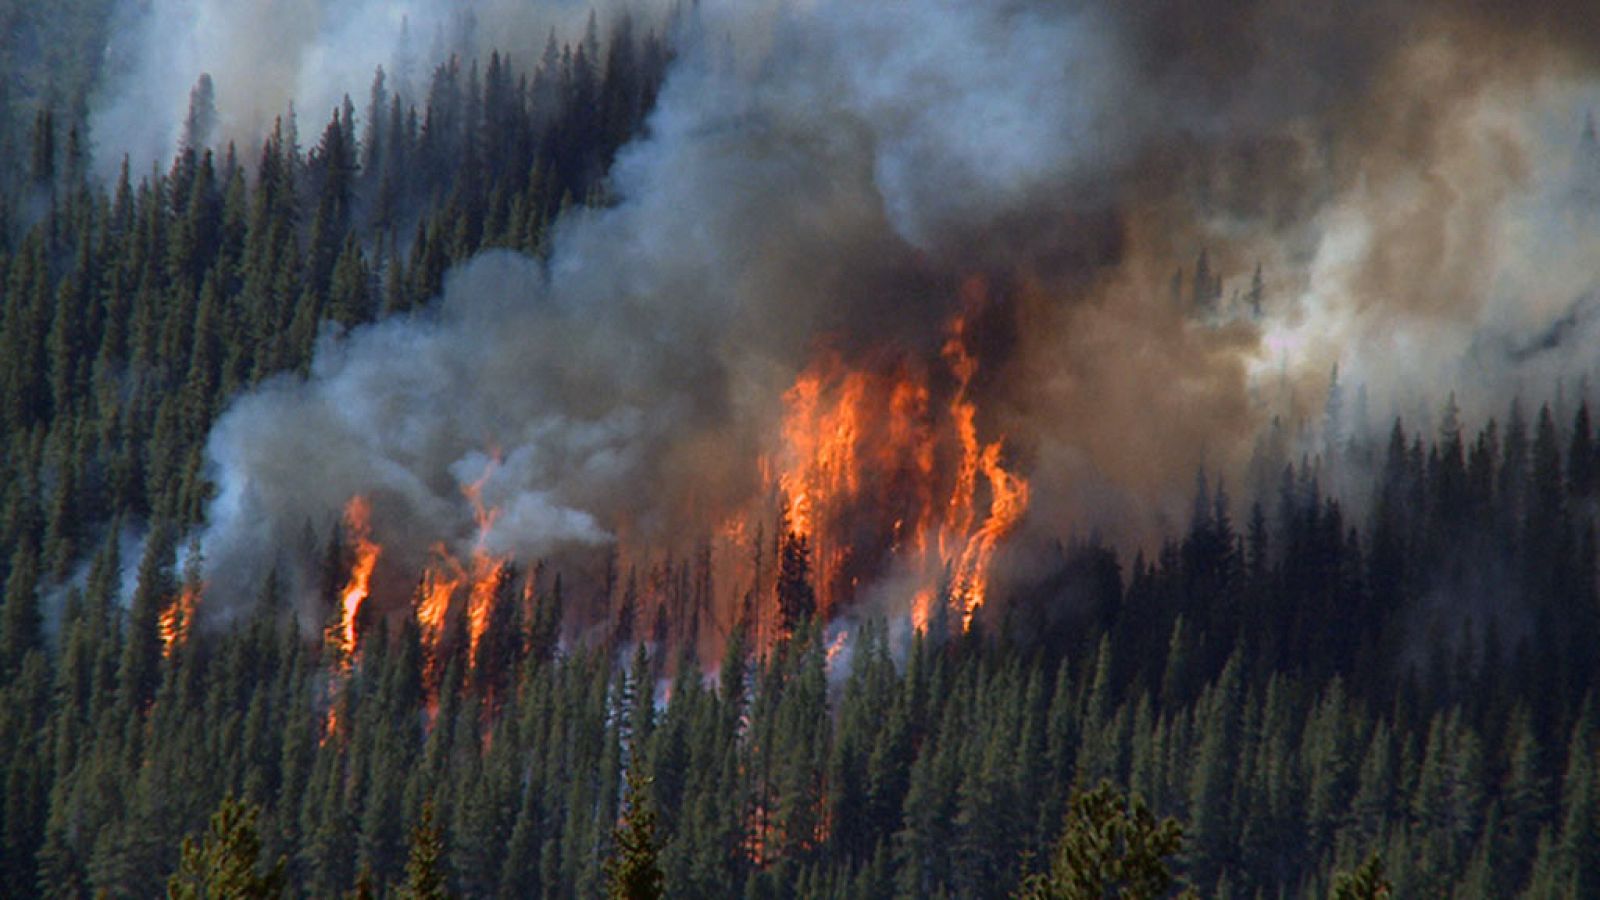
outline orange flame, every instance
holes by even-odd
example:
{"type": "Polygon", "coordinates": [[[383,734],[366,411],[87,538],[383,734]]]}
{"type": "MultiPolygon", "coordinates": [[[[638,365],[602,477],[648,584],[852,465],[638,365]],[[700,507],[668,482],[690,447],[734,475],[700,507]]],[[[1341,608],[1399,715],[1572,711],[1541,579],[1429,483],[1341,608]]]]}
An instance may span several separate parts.
{"type": "Polygon", "coordinates": [[[442,543],[436,543],[433,549],[435,560],[424,572],[419,592],[416,614],[423,645],[429,648],[434,647],[442,636],[452,598],[465,578],[465,574],[458,563],[442,543]]]}
{"type": "Polygon", "coordinates": [[[347,665],[357,648],[357,619],[362,605],[370,594],[371,579],[383,547],[372,540],[370,524],[371,514],[370,505],[366,499],[358,495],[351,498],[345,507],[344,522],[354,543],[355,559],[345,586],[340,593],[338,624],[329,632],[329,640],[337,648],[341,658],[347,665]]]}
{"type": "Polygon", "coordinates": [[[499,509],[485,506],[482,498],[483,488],[498,463],[492,459],[483,475],[476,481],[464,486],[461,493],[473,504],[477,533],[468,570],[441,541],[433,546],[433,559],[424,571],[417,595],[415,613],[428,661],[430,681],[437,668],[439,648],[457,594],[466,586],[466,609],[469,643],[469,660],[475,665],[480,643],[488,629],[490,613],[509,561],[508,557],[493,555],[486,547],[487,538],[499,514],[499,509]]]}
{"type": "Polygon", "coordinates": [[[841,630],[829,644],[826,650],[826,666],[829,671],[833,671],[837,665],[845,647],[848,636],[848,631],[841,630]]]}
{"type": "Polygon", "coordinates": [[[1026,510],[1030,491],[1027,481],[1005,469],[1001,462],[1001,441],[980,445],[975,424],[977,409],[967,396],[978,365],[966,345],[966,321],[957,317],[942,353],[960,384],[950,406],[963,452],[951,501],[950,527],[941,533],[941,554],[946,561],[955,560],[951,589],[951,601],[961,611],[963,630],[969,628],[973,616],[987,599],[987,571],[998,542],[1016,527],[1026,510]],[[981,472],[989,487],[991,496],[988,516],[973,532],[977,475],[981,472]]]}
{"type": "MultiPolygon", "coordinates": [[[[988,597],[990,568],[999,543],[1016,528],[1028,506],[1028,482],[1005,466],[1002,440],[985,441],[980,435],[978,408],[972,391],[979,364],[972,351],[968,317],[953,318],[939,356],[954,383],[946,405],[935,407],[929,374],[906,358],[852,369],[835,354],[825,354],[804,371],[785,395],[780,450],[761,464],[765,479],[779,491],[786,528],[809,544],[819,613],[825,616],[859,587],[863,579],[895,570],[911,573],[916,584],[907,600],[913,627],[927,629],[937,602],[947,602],[966,628],[988,597]]],[[[981,284],[968,285],[969,304],[982,303],[981,284]]]]}
{"type": "Polygon", "coordinates": [[[483,488],[498,464],[498,459],[492,458],[479,480],[463,487],[463,493],[473,505],[478,535],[473,551],[472,584],[468,600],[469,661],[476,666],[479,645],[488,627],[490,611],[500,585],[501,577],[508,559],[491,555],[486,548],[487,538],[499,515],[499,508],[485,507],[482,498],[483,488]]]}
{"type": "Polygon", "coordinates": [[[474,666],[477,662],[479,645],[488,628],[490,611],[499,588],[506,561],[488,556],[480,552],[474,554],[474,579],[469,597],[468,614],[469,636],[469,660],[474,666]]]}
{"type": "Polygon", "coordinates": [[[329,686],[329,706],[321,742],[325,742],[339,731],[339,722],[337,694],[349,672],[358,648],[357,623],[361,608],[370,595],[372,577],[383,548],[372,539],[370,526],[371,514],[370,504],[363,496],[355,495],[347,502],[344,512],[344,524],[353,543],[355,558],[345,585],[339,594],[338,619],[325,631],[324,642],[335,650],[337,661],[329,686]]]}
{"type": "Polygon", "coordinates": [[[169,658],[187,642],[202,589],[191,584],[184,586],[180,593],[160,612],[158,620],[158,632],[162,647],[162,658],[169,658]]]}
{"type": "Polygon", "coordinates": [[[911,620],[913,628],[917,631],[926,632],[929,626],[936,591],[930,587],[923,587],[914,594],[911,605],[911,620]]]}

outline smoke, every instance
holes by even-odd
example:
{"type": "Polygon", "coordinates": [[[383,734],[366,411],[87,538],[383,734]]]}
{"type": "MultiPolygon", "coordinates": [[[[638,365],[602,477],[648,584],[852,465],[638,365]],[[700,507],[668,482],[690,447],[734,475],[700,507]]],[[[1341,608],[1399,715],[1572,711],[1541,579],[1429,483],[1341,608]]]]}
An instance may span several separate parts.
{"type": "MultiPolygon", "coordinates": [[[[943,326],[974,275],[990,286],[976,390],[985,433],[1000,434],[1035,484],[1032,518],[1046,532],[1097,524],[1123,536],[1145,536],[1183,509],[1196,465],[1235,473],[1271,416],[1314,417],[1332,367],[1393,405],[1458,386],[1498,403],[1505,390],[1583,371],[1596,328],[1593,211],[1574,186],[1590,177],[1576,148],[1600,30],[1574,4],[1540,3],[1515,15],[1493,4],[1365,3],[1314,13],[1295,3],[1194,4],[918,3],[818,3],[701,3],[690,18],[646,136],[620,152],[612,173],[613,207],[575,212],[558,223],[548,263],[492,252],[459,269],[427,311],[323,338],[309,379],[282,378],[236,400],[218,423],[207,450],[219,491],[203,542],[214,595],[244,598],[270,567],[286,567],[302,591],[313,581],[304,534],[322,541],[350,495],[368,495],[391,572],[416,572],[434,540],[461,550],[480,537],[471,492],[501,511],[484,541],[525,560],[613,544],[682,547],[744,507],[761,488],[756,461],[771,448],[784,390],[821,347],[853,356],[894,351],[937,361],[943,326]],[[1238,298],[1259,263],[1267,294],[1259,318],[1238,298]],[[1195,260],[1204,249],[1218,283],[1196,285],[1195,260]]],[[[257,128],[289,89],[322,103],[357,77],[339,66],[391,58],[402,11],[414,36],[439,25],[422,9],[356,4],[337,16],[316,4],[235,47],[211,28],[249,13],[202,3],[179,54],[115,113],[186,95],[198,59],[250,59],[257,46],[281,51],[284,78],[241,104],[227,69],[212,69],[224,130],[257,128]]]]}
{"type": "Polygon", "coordinates": [[[294,110],[317,129],[349,95],[360,109],[377,67],[384,67],[391,90],[419,104],[433,67],[455,54],[470,58],[498,50],[526,63],[536,58],[552,29],[568,41],[579,36],[592,9],[603,17],[629,12],[643,14],[653,5],[643,0],[542,0],[532,3],[509,0],[262,0],[120,0],[115,7],[100,95],[91,106],[91,127],[96,139],[96,169],[112,178],[126,155],[135,174],[164,164],[179,147],[189,115],[190,92],[204,74],[213,81],[219,118],[211,135],[218,147],[232,141],[246,150],[271,130],[274,119],[294,110]]]}

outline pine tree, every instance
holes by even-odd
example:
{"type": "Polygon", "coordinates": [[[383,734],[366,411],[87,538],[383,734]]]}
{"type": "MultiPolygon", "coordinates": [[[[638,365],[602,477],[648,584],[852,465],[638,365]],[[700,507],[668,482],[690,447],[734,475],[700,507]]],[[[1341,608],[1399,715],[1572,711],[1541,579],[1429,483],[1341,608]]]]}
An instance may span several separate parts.
{"type": "Polygon", "coordinates": [[[30,172],[32,181],[36,187],[47,189],[53,186],[55,180],[56,164],[56,134],[55,113],[52,108],[46,106],[40,108],[35,117],[32,138],[32,150],[30,172]]]}
{"type": "Polygon", "coordinates": [[[406,880],[399,888],[397,894],[403,900],[446,900],[451,896],[447,889],[447,878],[445,870],[445,850],[443,833],[435,818],[435,807],[432,799],[423,803],[419,818],[412,831],[409,853],[405,868],[406,880]]]}
{"type": "Polygon", "coordinates": [[[3,603],[0,607],[0,682],[11,679],[19,671],[25,657],[29,652],[39,648],[42,635],[42,617],[39,605],[38,589],[40,577],[38,552],[31,538],[25,537],[17,545],[8,565],[9,574],[5,582],[3,603]]]}
{"type": "Polygon", "coordinates": [[[791,634],[816,613],[816,597],[811,578],[810,545],[807,536],[785,528],[780,547],[779,569],[776,588],[776,596],[784,632],[791,634]]]}
{"type": "Polygon", "coordinates": [[[1392,896],[1392,887],[1385,875],[1385,869],[1382,856],[1374,852],[1362,865],[1352,872],[1339,872],[1334,877],[1329,896],[1330,900],[1385,900],[1392,896]]]}
{"type": "Polygon", "coordinates": [[[1265,290],[1261,264],[1257,263],[1252,278],[1251,285],[1246,299],[1251,316],[1254,320],[1259,320],[1263,314],[1263,304],[1265,296],[1265,290]]]}
{"type": "Polygon", "coordinates": [[[655,900],[665,896],[664,878],[659,862],[660,846],[656,831],[656,814],[650,795],[651,783],[637,763],[627,772],[626,812],[623,823],[613,831],[613,854],[605,862],[606,896],[615,900],[655,900]]]}
{"type": "Polygon", "coordinates": [[[168,881],[167,896],[173,900],[267,900],[280,896],[285,884],[286,860],[282,857],[262,870],[262,841],[256,825],[261,811],[255,806],[239,801],[229,793],[212,815],[207,833],[197,842],[193,836],[183,841],[179,868],[168,881]]]}
{"type": "Polygon", "coordinates": [[[1166,896],[1174,882],[1169,859],[1181,850],[1183,830],[1174,818],[1158,820],[1137,795],[1129,799],[1107,781],[1090,791],[1074,791],[1064,830],[1051,852],[1048,872],[1029,875],[1017,896],[1023,900],[1100,900],[1106,898],[1141,900],[1166,896]]]}
{"type": "Polygon", "coordinates": [[[209,143],[218,115],[215,103],[215,89],[211,74],[202,73],[191,91],[189,109],[185,122],[181,144],[182,148],[199,151],[203,150],[209,143]]]}

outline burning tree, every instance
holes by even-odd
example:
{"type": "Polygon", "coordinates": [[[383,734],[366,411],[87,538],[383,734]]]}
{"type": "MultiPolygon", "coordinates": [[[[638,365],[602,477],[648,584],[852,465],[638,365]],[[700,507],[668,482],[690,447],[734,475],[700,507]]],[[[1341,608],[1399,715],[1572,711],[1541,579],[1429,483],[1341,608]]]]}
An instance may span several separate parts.
{"type": "Polygon", "coordinates": [[[809,538],[803,534],[787,529],[780,540],[779,565],[775,593],[784,633],[793,633],[798,626],[816,614],[816,597],[811,578],[809,538]]]}

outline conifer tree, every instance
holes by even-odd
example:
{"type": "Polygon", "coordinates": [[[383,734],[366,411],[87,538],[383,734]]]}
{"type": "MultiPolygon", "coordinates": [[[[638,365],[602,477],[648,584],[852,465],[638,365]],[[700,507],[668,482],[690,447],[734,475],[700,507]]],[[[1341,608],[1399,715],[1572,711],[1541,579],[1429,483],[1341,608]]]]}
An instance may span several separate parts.
{"type": "Polygon", "coordinates": [[[780,547],[779,570],[776,589],[776,597],[785,633],[793,633],[798,626],[816,613],[816,595],[812,584],[810,566],[810,548],[807,536],[785,528],[780,547]]]}
{"type": "Polygon", "coordinates": [[[281,857],[269,866],[262,866],[262,840],[257,828],[260,809],[228,794],[211,817],[207,832],[199,841],[192,837],[184,839],[179,868],[168,881],[167,896],[172,900],[265,900],[279,896],[285,885],[285,859],[281,857]]]}
{"type": "Polygon", "coordinates": [[[1340,872],[1335,875],[1329,895],[1330,900],[1385,900],[1392,896],[1392,887],[1385,874],[1385,868],[1382,856],[1374,853],[1359,867],[1351,872],[1340,872]]]}
{"type": "Polygon", "coordinates": [[[1137,795],[1129,799],[1106,781],[1091,791],[1074,791],[1064,828],[1051,853],[1048,871],[1028,876],[1017,896],[1023,900],[1099,900],[1113,897],[1122,900],[1149,900],[1165,896],[1175,881],[1168,860],[1182,848],[1182,828],[1173,818],[1158,820],[1137,795]]]}
{"type": "Polygon", "coordinates": [[[410,849],[405,868],[405,880],[396,893],[403,900],[446,900],[451,896],[447,888],[447,881],[443,832],[435,818],[435,806],[431,799],[423,803],[419,818],[412,831],[410,849]]]}
{"type": "Polygon", "coordinates": [[[606,896],[615,900],[657,900],[665,895],[663,874],[660,867],[660,845],[656,830],[657,817],[650,795],[650,782],[636,762],[627,773],[626,810],[624,822],[613,831],[613,852],[605,862],[606,896]]]}

